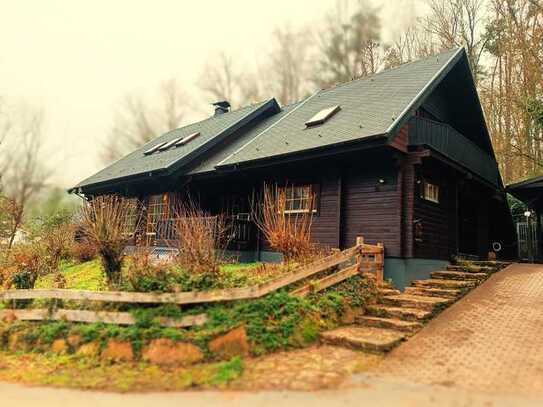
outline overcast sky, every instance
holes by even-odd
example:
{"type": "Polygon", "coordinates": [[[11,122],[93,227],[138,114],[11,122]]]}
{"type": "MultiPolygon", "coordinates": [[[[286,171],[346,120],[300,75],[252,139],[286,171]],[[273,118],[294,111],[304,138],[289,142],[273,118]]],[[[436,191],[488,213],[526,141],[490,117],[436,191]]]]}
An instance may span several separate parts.
{"type": "MultiPolygon", "coordinates": [[[[336,0],[176,0],[129,1],[125,0],[0,0],[0,96],[13,102],[23,102],[43,109],[46,118],[45,137],[50,165],[57,169],[55,181],[64,187],[71,186],[101,168],[98,152],[108,136],[116,106],[128,92],[151,95],[165,79],[176,78],[190,98],[205,106],[204,100],[195,85],[206,61],[222,50],[244,62],[265,56],[273,28],[289,23],[294,27],[318,23],[329,10],[334,8],[336,0]]],[[[373,0],[380,5],[385,38],[391,36],[404,23],[420,12],[420,0],[373,0]]],[[[194,111],[187,116],[187,121],[200,119],[202,113],[194,111]]]]}

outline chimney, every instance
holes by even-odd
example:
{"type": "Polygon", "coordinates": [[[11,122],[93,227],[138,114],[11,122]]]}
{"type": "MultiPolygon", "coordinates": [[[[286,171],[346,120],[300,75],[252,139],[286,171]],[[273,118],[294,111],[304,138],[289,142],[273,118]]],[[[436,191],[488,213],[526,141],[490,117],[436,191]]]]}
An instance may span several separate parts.
{"type": "Polygon", "coordinates": [[[215,111],[214,116],[216,116],[229,112],[230,108],[230,103],[227,101],[219,101],[212,104],[215,108],[215,111]]]}

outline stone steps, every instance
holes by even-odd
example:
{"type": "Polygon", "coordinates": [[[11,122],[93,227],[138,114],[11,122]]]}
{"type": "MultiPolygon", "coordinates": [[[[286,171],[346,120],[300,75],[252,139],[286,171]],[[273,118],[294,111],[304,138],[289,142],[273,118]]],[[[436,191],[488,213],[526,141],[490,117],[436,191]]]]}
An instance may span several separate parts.
{"type": "Polygon", "coordinates": [[[494,268],[485,266],[481,266],[461,265],[448,265],[447,268],[448,271],[454,271],[472,273],[484,273],[488,274],[494,272],[495,270],[494,268]]]}
{"type": "Polygon", "coordinates": [[[420,296],[433,297],[450,298],[455,299],[459,297],[463,294],[464,290],[460,289],[441,288],[421,287],[416,287],[406,287],[405,294],[412,295],[420,296]]]}
{"type": "Polygon", "coordinates": [[[514,263],[511,262],[497,261],[472,261],[468,263],[471,265],[482,267],[490,267],[495,269],[499,269],[510,265],[514,263]]]}
{"type": "Polygon", "coordinates": [[[435,271],[430,274],[432,279],[462,280],[463,281],[470,280],[479,281],[483,280],[487,278],[487,274],[483,273],[458,272],[458,271],[435,271]]]}
{"type": "Polygon", "coordinates": [[[386,288],[380,288],[378,291],[381,296],[398,295],[402,294],[401,293],[400,291],[396,289],[386,288]]]}
{"type": "Polygon", "coordinates": [[[324,332],[319,335],[322,342],[327,344],[346,347],[354,349],[380,353],[389,351],[400,343],[405,338],[405,334],[394,330],[371,327],[345,326],[329,331],[324,332]]]}
{"type": "Polygon", "coordinates": [[[453,300],[449,298],[434,297],[422,296],[418,295],[400,294],[402,295],[388,296],[384,297],[380,299],[380,304],[387,305],[397,307],[404,307],[422,309],[430,311],[434,310],[437,307],[443,307],[453,302],[453,300]]]}
{"type": "Polygon", "coordinates": [[[377,328],[392,329],[401,332],[414,333],[421,329],[423,325],[419,322],[415,321],[408,321],[400,319],[394,318],[387,318],[372,316],[364,315],[356,318],[356,323],[363,326],[373,327],[377,328]]]}
{"type": "Polygon", "coordinates": [[[464,281],[458,280],[436,279],[426,279],[424,280],[415,280],[411,282],[412,286],[417,287],[431,288],[452,289],[468,289],[475,286],[478,282],[476,280],[472,280],[464,281]]]}
{"type": "Polygon", "coordinates": [[[422,321],[430,318],[433,314],[432,312],[427,310],[415,308],[401,307],[395,307],[378,304],[376,305],[371,305],[367,307],[367,315],[385,318],[391,318],[400,319],[408,321],[422,321]]]}
{"type": "Polygon", "coordinates": [[[367,306],[366,315],[358,315],[354,317],[355,326],[345,326],[329,331],[320,334],[320,339],[324,343],[366,351],[383,353],[387,352],[399,344],[407,337],[419,331],[423,327],[423,323],[435,314],[455,301],[487,278],[489,274],[493,273],[499,266],[492,267],[486,263],[476,264],[471,262],[460,265],[449,265],[446,270],[432,272],[430,279],[416,280],[402,293],[389,284],[384,285],[379,288],[380,297],[377,304],[367,306]]]}

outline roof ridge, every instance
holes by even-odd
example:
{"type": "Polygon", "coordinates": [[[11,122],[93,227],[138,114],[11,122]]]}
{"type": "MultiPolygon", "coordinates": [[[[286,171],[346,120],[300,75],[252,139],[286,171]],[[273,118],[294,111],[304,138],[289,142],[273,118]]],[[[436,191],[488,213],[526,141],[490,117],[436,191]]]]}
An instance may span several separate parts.
{"type": "Polygon", "coordinates": [[[256,107],[255,106],[263,105],[268,102],[274,98],[267,98],[265,100],[251,104],[246,105],[238,108],[221,114],[217,116],[211,116],[201,120],[189,123],[183,126],[172,129],[156,137],[149,141],[145,144],[140,147],[141,148],[152,142],[157,140],[159,138],[166,136],[171,133],[194,125],[198,125],[211,120],[224,117],[233,113],[238,113],[243,110],[256,107]]]}
{"type": "Polygon", "coordinates": [[[450,53],[455,54],[459,49],[463,49],[463,47],[456,47],[423,58],[410,61],[401,64],[393,67],[388,68],[378,72],[373,73],[373,74],[357,78],[354,78],[348,81],[335,84],[327,88],[321,89],[325,92],[327,92],[341,87],[346,86],[355,82],[370,80],[375,77],[380,75],[386,73],[411,65],[420,63],[429,60],[429,59],[438,57],[446,53],[450,53]]]}
{"type": "MultiPolygon", "coordinates": [[[[447,68],[452,60],[456,57],[463,48],[464,47],[459,47],[452,52],[446,63],[442,65],[426,83],[426,84],[411,100],[399,114],[394,118],[393,122],[387,129],[386,134],[390,133],[407,112],[410,110],[420,97],[425,94],[425,93],[447,68]]],[[[430,58],[426,58],[426,60],[430,58]]]]}
{"type": "Polygon", "coordinates": [[[323,90],[319,90],[312,95],[299,102],[297,106],[288,112],[282,117],[277,120],[263,130],[250,140],[235,151],[227,157],[214,166],[219,167],[223,162],[227,161],[241,151],[258,138],[263,134],[275,126],[291,114],[297,109],[302,106],[311,99],[319,94],[323,90]]]}

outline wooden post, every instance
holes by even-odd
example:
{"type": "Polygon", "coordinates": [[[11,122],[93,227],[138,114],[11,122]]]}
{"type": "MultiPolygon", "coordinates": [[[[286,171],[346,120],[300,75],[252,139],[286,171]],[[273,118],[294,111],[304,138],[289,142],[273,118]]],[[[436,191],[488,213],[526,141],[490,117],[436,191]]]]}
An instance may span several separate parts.
{"type": "Polygon", "coordinates": [[[362,245],[364,244],[364,240],[363,236],[357,236],[356,239],[356,246],[361,248],[360,249],[359,253],[356,257],[355,260],[358,265],[358,272],[361,273],[362,273],[362,262],[363,258],[362,253],[362,245]]]}
{"type": "Polygon", "coordinates": [[[376,279],[377,285],[382,285],[384,281],[384,246],[382,242],[377,242],[377,246],[381,248],[380,252],[376,257],[376,279]]]}

